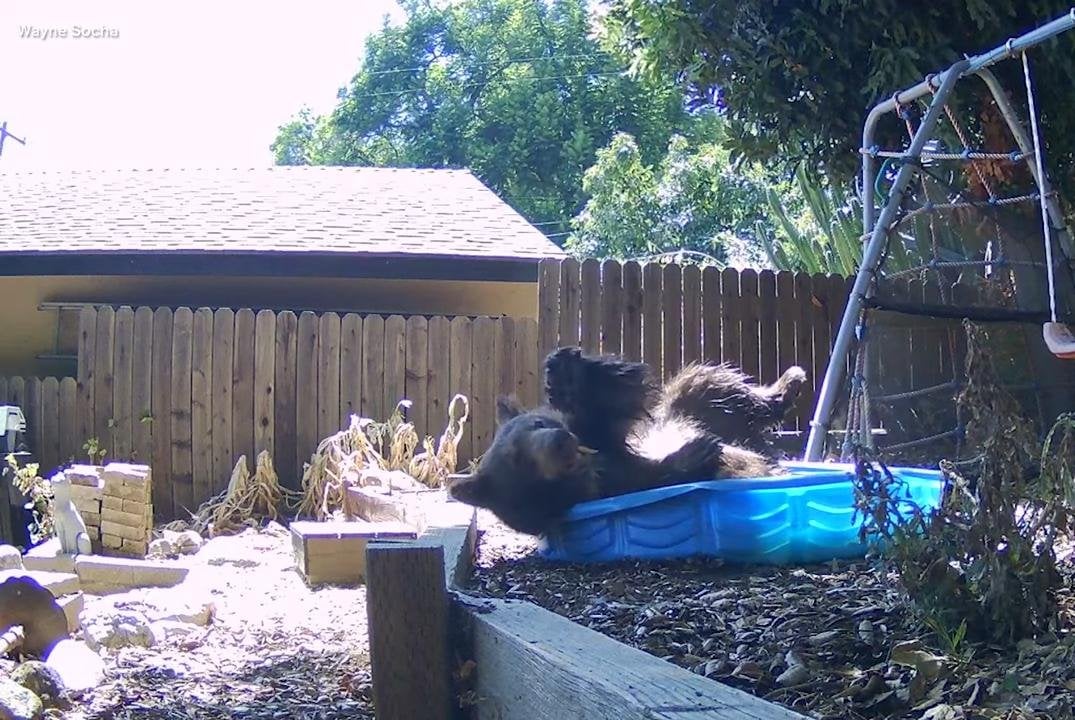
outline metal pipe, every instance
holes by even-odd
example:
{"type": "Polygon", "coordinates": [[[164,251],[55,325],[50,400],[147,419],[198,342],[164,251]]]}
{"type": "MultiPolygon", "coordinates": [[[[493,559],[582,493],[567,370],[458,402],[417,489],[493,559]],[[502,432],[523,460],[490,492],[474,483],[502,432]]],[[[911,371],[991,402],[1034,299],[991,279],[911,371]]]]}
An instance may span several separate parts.
{"type": "MultiPolygon", "coordinates": [[[[805,460],[813,462],[819,461],[823,452],[829,421],[853,338],[855,328],[887,238],[888,227],[895,219],[903,200],[903,196],[917,170],[912,164],[905,164],[900,167],[886,204],[879,217],[864,251],[863,259],[849,298],[826,370],[805,451],[805,460]]],[[[908,154],[915,158],[922,152],[936,125],[939,116],[955,84],[970,65],[970,61],[964,60],[956,63],[944,73],[939,87],[908,148],[908,154]]]]}

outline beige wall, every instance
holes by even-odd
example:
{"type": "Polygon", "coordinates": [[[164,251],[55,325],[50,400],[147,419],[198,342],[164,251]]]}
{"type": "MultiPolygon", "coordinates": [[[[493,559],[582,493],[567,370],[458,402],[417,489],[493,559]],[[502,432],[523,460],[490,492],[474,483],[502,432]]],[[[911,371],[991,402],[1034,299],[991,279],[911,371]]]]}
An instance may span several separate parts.
{"type": "Polygon", "coordinates": [[[502,315],[537,318],[537,283],[317,278],[299,278],[94,276],[90,277],[46,276],[42,277],[0,277],[0,375],[52,375],[71,371],[62,364],[36,361],[36,355],[55,352],[58,314],[55,310],[37,310],[40,302],[86,302],[157,306],[257,308],[452,315],[502,315]]]}

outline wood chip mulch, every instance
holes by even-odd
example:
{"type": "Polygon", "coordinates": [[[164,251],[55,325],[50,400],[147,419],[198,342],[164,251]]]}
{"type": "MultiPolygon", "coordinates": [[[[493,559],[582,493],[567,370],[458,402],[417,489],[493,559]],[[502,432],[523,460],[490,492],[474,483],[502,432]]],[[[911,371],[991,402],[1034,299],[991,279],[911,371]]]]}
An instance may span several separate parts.
{"type": "MultiPolygon", "coordinates": [[[[475,594],[529,601],[636,648],[710,678],[819,719],[921,720],[1000,719],[1066,720],[1075,717],[1075,632],[1021,644],[1015,651],[962,644],[942,649],[940,639],[917,621],[894,577],[864,561],[831,563],[824,566],[732,568],[710,559],[606,564],[590,566],[548,562],[537,556],[534,540],[514,533],[483,513],[474,585],[475,594]]],[[[1075,591],[1062,598],[1068,628],[1075,628],[1075,591]]]]}

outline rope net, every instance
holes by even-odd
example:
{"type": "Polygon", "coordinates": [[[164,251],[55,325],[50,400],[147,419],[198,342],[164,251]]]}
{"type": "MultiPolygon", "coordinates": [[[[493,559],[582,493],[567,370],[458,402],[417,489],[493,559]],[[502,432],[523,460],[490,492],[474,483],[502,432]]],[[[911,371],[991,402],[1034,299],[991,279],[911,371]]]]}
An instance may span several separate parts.
{"type": "MultiPolygon", "coordinates": [[[[856,447],[874,448],[887,461],[935,466],[939,456],[968,462],[964,419],[957,398],[967,384],[968,337],[979,338],[962,321],[989,322],[988,349],[1003,384],[1042,433],[1048,430],[1044,394],[1057,391],[1043,383],[1033,363],[1030,343],[1040,343],[1041,323],[1047,320],[1050,310],[1040,197],[1033,167],[1034,150],[1016,137],[986,84],[970,76],[959,82],[924,150],[917,158],[909,154],[910,143],[933,96],[927,95],[883,118],[878,136],[905,137],[901,148],[863,147],[862,152],[880,161],[871,191],[875,207],[884,206],[900,165],[911,163],[919,170],[903,196],[895,220],[885,228],[886,244],[857,331],[857,345],[850,362],[850,391],[842,410],[846,415],[845,457],[856,447]],[[879,440],[870,431],[875,425],[885,431],[879,440]]],[[[1072,275],[1066,243],[1071,234],[1054,224],[1051,236],[1057,291],[1057,312],[1070,323],[1072,275]]],[[[1026,96],[1010,92],[1007,99],[1018,111],[1022,127],[1029,128],[1026,96]]],[[[1048,192],[1045,199],[1060,207],[1056,193],[1048,192]]]]}

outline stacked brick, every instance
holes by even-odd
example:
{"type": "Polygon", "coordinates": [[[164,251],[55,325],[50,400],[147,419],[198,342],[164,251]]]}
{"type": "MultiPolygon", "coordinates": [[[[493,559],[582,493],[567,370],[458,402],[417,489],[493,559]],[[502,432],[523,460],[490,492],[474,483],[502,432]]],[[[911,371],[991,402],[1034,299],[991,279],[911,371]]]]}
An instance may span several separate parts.
{"type": "Polygon", "coordinates": [[[74,465],[63,472],[71,483],[72,500],[83,518],[95,553],[108,556],[145,557],[151,537],[152,527],[151,474],[149,466],[123,463],[111,463],[103,467],[83,465],[74,465]]]}

